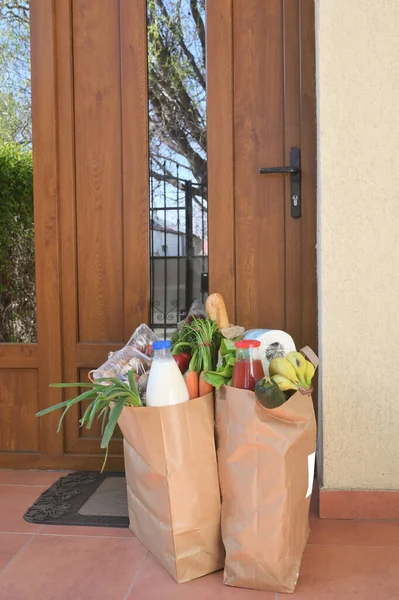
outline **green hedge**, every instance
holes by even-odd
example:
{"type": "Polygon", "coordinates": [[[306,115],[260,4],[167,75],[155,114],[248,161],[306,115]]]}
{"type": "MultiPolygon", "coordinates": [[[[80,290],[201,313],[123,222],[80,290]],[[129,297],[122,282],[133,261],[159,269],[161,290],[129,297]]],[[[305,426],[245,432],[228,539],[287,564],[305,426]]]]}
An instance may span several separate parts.
{"type": "Polygon", "coordinates": [[[34,233],[33,220],[33,193],[32,154],[30,150],[24,149],[12,144],[7,144],[0,147],[0,342],[36,342],[35,285],[34,233]]]}

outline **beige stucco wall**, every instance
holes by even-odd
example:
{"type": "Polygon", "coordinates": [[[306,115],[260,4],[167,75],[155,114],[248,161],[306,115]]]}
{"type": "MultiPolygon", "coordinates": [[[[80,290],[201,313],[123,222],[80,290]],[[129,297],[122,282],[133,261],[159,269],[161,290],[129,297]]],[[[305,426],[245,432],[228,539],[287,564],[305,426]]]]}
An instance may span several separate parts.
{"type": "Polygon", "coordinates": [[[399,0],[316,0],[317,76],[318,113],[319,281],[320,352],[323,366],[321,371],[322,461],[324,487],[334,489],[399,489],[399,19],[399,0]]]}

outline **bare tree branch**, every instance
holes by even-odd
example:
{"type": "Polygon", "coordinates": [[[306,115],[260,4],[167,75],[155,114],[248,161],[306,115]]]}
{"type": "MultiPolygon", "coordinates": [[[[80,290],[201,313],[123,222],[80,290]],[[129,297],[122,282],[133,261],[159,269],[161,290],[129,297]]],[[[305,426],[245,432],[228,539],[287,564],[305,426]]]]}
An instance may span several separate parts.
{"type": "Polygon", "coordinates": [[[170,17],[164,4],[163,0],[156,0],[159,7],[166,20],[170,23],[170,27],[177,39],[179,44],[187,58],[199,82],[205,91],[206,87],[206,81],[197,64],[193,54],[190,51],[185,43],[184,36],[183,32],[180,25],[178,26],[175,25],[170,17]]]}
{"type": "MultiPolygon", "coordinates": [[[[167,90],[168,93],[163,95],[165,102],[173,102],[180,105],[180,109],[175,114],[185,118],[189,117],[193,125],[192,135],[196,140],[199,145],[202,145],[202,129],[201,125],[202,117],[193,103],[183,84],[181,78],[173,77],[174,73],[172,71],[173,60],[169,49],[160,36],[158,41],[159,49],[156,66],[152,70],[152,78],[150,75],[151,86],[156,87],[160,90],[167,90]]],[[[179,106],[175,106],[174,110],[179,109],[179,106]]]]}
{"type": "Polygon", "coordinates": [[[149,93],[150,115],[150,145],[152,158],[165,154],[166,149],[170,151],[170,160],[186,160],[194,178],[199,183],[206,182],[206,154],[207,148],[205,110],[205,55],[204,50],[205,36],[204,23],[201,14],[201,0],[196,0],[193,7],[188,8],[188,3],[180,0],[148,0],[149,50],[149,93]]]}
{"type": "Polygon", "coordinates": [[[190,0],[190,7],[193,18],[196,25],[198,36],[201,44],[202,52],[202,60],[204,65],[206,65],[206,38],[204,22],[202,19],[199,9],[197,0],[190,0]]]}
{"type": "MultiPolygon", "coordinates": [[[[158,122],[166,133],[163,140],[164,144],[170,148],[175,152],[184,156],[188,161],[192,169],[194,175],[198,182],[204,180],[204,167],[205,161],[191,146],[183,130],[177,124],[174,119],[174,115],[169,113],[162,101],[162,98],[157,97],[155,90],[152,90],[151,99],[151,103],[158,122]]],[[[150,128],[154,126],[150,122],[150,128]]]]}

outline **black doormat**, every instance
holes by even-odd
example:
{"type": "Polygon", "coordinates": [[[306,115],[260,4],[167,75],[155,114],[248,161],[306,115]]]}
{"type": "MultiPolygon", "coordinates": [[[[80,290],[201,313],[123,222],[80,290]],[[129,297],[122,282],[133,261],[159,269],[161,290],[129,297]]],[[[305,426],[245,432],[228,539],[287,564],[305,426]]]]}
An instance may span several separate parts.
{"type": "Polygon", "coordinates": [[[126,481],[123,473],[110,472],[102,473],[90,471],[79,471],[60,478],[36,500],[34,504],[25,512],[24,519],[29,522],[36,524],[67,525],[97,526],[104,527],[129,527],[126,481]]]}

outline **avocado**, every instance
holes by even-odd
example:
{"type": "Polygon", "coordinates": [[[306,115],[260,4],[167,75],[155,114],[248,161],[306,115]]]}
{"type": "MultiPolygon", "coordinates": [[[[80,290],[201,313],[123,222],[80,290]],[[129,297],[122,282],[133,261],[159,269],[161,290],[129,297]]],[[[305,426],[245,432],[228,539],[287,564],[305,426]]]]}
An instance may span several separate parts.
{"type": "Polygon", "coordinates": [[[280,391],[278,386],[272,379],[265,377],[256,383],[255,390],[255,394],[260,404],[265,407],[269,409],[277,408],[287,401],[288,398],[284,392],[280,391]]]}

